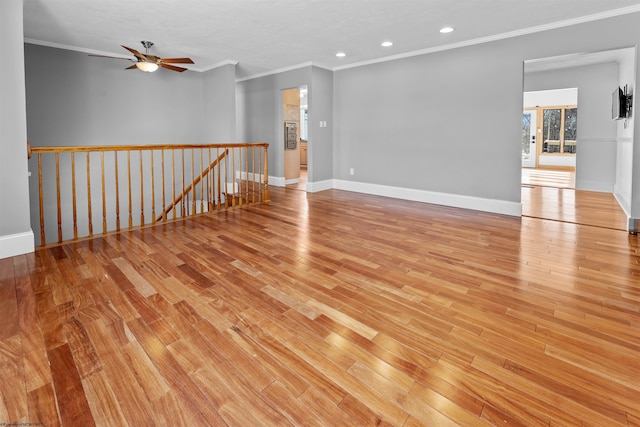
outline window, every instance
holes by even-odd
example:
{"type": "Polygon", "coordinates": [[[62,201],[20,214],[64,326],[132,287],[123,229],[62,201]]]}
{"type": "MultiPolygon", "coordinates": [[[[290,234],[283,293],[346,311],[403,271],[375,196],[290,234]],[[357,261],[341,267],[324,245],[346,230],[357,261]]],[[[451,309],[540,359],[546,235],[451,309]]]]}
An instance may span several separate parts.
{"type": "Polygon", "coordinates": [[[564,127],[564,136],[563,153],[575,153],[576,146],[577,128],[577,108],[564,109],[565,114],[564,127]]]}
{"type": "Polygon", "coordinates": [[[577,107],[554,107],[552,108],[542,108],[542,139],[543,143],[542,150],[543,153],[557,153],[574,154],[576,150],[577,120],[577,107]]]}

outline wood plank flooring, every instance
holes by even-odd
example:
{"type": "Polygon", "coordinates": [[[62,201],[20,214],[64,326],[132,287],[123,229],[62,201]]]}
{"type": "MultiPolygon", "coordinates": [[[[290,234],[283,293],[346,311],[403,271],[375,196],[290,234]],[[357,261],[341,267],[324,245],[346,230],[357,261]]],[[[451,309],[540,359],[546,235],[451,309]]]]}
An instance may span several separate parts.
{"type": "Polygon", "coordinates": [[[542,168],[522,168],[522,185],[539,186],[547,186],[549,187],[575,189],[575,170],[546,169],[542,168]]]}
{"type": "Polygon", "coordinates": [[[627,230],[627,217],[613,195],[609,193],[574,190],[575,171],[552,169],[540,169],[522,168],[522,187],[521,196],[523,216],[609,228],[620,230],[627,230]]]}
{"type": "Polygon", "coordinates": [[[270,203],[44,250],[0,261],[0,423],[41,423],[46,426],[128,426],[165,425],[189,426],[374,425],[398,426],[509,425],[536,426],[640,426],[640,275],[638,239],[623,231],[563,222],[510,217],[332,190],[312,194],[284,188],[272,188],[270,203]]]}
{"type": "Polygon", "coordinates": [[[627,217],[613,195],[609,193],[585,191],[579,191],[571,189],[536,186],[534,187],[523,186],[521,191],[522,209],[523,216],[573,223],[614,229],[623,231],[627,229],[627,217]]]}

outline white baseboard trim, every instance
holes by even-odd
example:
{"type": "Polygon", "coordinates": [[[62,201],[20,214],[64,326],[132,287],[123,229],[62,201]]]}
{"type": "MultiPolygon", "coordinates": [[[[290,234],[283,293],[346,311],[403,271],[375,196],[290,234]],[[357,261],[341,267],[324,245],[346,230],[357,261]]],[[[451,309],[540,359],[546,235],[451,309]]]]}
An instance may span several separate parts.
{"type": "Polygon", "coordinates": [[[28,253],[34,252],[35,248],[35,244],[33,231],[31,230],[26,232],[3,236],[0,236],[0,259],[7,258],[28,253]]]}
{"type": "Polygon", "coordinates": [[[334,187],[334,180],[324,180],[326,181],[311,182],[307,182],[307,192],[313,193],[326,190],[333,189],[334,187]]]}
{"type": "Polygon", "coordinates": [[[299,178],[286,179],[283,177],[277,177],[269,176],[269,185],[280,187],[283,187],[287,185],[296,184],[299,182],[299,178]]]}
{"type": "Polygon", "coordinates": [[[469,196],[435,192],[374,184],[340,180],[333,180],[333,188],[341,190],[351,191],[368,194],[402,199],[459,208],[495,213],[518,217],[522,216],[522,208],[521,203],[475,197],[469,196]]]}
{"type": "Polygon", "coordinates": [[[613,195],[616,200],[621,208],[624,212],[627,218],[627,232],[637,232],[638,218],[632,218],[630,214],[630,205],[625,197],[621,193],[614,191],[613,195]]]}
{"type": "Polygon", "coordinates": [[[248,173],[244,171],[236,171],[236,179],[245,180],[256,182],[264,182],[264,175],[251,172],[248,173]]]}
{"type": "Polygon", "coordinates": [[[284,187],[286,184],[285,178],[283,177],[281,177],[269,176],[269,185],[270,185],[278,187],[284,187]]]}
{"type": "Polygon", "coordinates": [[[628,200],[621,192],[617,191],[614,190],[613,195],[616,200],[621,208],[627,216],[628,217],[630,217],[630,204],[628,200]]]}
{"type": "Polygon", "coordinates": [[[600,182],[576,181],[575,186],[575,190],[591,191],[598,192],[613,193],[613,186],[614,185],[600,182]]]}

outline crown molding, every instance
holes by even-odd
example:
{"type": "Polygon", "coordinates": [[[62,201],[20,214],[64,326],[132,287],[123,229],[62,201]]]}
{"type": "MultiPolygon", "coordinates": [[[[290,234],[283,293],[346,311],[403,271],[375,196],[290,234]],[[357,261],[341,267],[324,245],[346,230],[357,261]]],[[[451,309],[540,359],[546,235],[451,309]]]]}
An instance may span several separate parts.
{"type": "Polygon", "coordinates": [[[106,56],[119,57],[125,59],[132,59],[130,55],[120,53],[116,53],[91,49],[57,43],[28,38],[24,38],[24,42],[30,44],[38,45],[55,48],[74,51],[94,55],[101,55],[106,56]]]}
{"type": "MultiPolygon", "coordinates": [[[[127,59],[132,61],[136,61],[131,55],[109,52],[69,45],[51,42],[28,38],[24,38],[24,42],[30,44],[38,45],[60,49],[67,50],[94,55],[107,56],[117,58],[127,59]]],[[[200,72],[204,72],[226,65],[235,65],[239,62],[232,60],[227,60],[204,67],[193,67],[188,64],[181,64],[179,65],[191,71],[200,72]]]]}
{"type": "Polygon", "coordinates": [[[635,5],[627,7],[585,16],[522,29],[464,41],[460,42],[437,46],[371,60],[363,61],[342,66],[334,67],[332,71],[336,71],[406,58],[439,52],[486,43],[527,35],[589,22],[640,12],[640,5],[635,5]]]}
{"type": "Polygon", "coordinates": [[[236,78],[236,82],[241,82],[258,78],[281,73],[294,70],[310,67],[316,67],[325,69],[329,71],[335,71],[332,67],[312,62],[306,62],[300,64],[273,70],[248,76],[237,79],[236,78]]]}
{"type": "Polygon", "coordinates": [[[204,72],[228,65],[232,65],[234,66],[238,64],[238,61],[230,59],[222,61],[221,61],[208,66],[202,67],[192,67],[188,69],[190,70],[200,72],[204,72]]]}

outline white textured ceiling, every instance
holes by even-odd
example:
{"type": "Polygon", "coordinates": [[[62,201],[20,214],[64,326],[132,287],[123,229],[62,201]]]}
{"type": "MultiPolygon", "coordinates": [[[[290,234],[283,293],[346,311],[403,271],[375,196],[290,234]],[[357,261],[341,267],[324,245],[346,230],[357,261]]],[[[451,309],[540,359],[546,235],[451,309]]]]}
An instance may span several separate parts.
{"type": "Polygon", "coordinates": [[[203,71],[224,63],[237,62],[238,77],[245,77],[293,67],[310,62],[330,70],[416,51],[435,50],[451,45],[456,45],[544,28],[640,10],[640,0],[24,0],[24,34],[28,42],[82,51],[118,56],[129,55],[120,45],[125,45],[143,51],[140,40],[150,40],[156,44],[149,53],[166,57],[191,57],[196,63],[191,69],[203,71]],[[456,30],[449,34],[439,34],[439,28],[450,25],[456,30]],[[379,45],[384,40],[393,40],[393,47],[384,48],[379,45]],[[334,55],[342,50],[348,55],[341,59],[334,55]]]}

